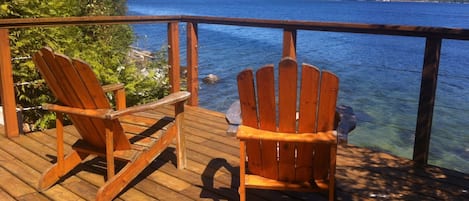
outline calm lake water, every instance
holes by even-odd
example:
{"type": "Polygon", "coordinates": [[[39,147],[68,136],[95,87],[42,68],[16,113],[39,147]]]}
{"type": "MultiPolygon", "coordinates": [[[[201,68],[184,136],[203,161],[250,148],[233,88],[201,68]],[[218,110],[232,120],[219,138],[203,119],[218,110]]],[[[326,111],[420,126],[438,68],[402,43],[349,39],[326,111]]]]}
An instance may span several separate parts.
{"type": "MultiPolygon", "coordinates": [[[[349,143],[381,150],[408,158],[412,156],[425,38],[403,37],[307,31],[299,31],[297,37],[298,61],[313,64],[323,69],[328,69],[336,73],[340,78],[339,104],[352,106],[359,120],[357,127],[349,136],[349,143]]],[[[191,15],[279,19],[407,25],[469,28],[469,4],[415,3],[366,2],[344,1],[269,0],[128,0],[129,15],[191,15]]],[[[247,67],[258,68],[265,64],[278,63],[281,57],[282,47],[282,30],[271,29],[199,24],[199,78],[211,73],[218,75],[222,79],[215,85],[200,84],[200,106],[225,113],[231,103],[238,98],[235,77],[238,72],[247,67]]],[[[443,40],[436,105],[434,114],[429,163],[469,173],[469,83],[469,41],[443,40]]],[[[158,50],[167,43],[166,36],[166,24],[145,25],[133,25],[138,39],[135,45],[154,51],[158,50]]],[[[181,47],[185,47],[185,28],[181,26],[181,47]]]]}

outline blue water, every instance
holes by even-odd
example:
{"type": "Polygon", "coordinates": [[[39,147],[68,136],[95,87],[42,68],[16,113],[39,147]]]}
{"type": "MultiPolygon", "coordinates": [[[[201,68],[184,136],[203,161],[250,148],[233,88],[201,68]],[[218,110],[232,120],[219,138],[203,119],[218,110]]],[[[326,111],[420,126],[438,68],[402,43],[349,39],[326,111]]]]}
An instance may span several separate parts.
{"type": "MultiPolygon", "coordinates": [[[[381,150],[408,158],[412,156],[425,39],[421,38],[306,31],[298,31],[297,44],[298,61],[314,64],[320,68],[334,71],[340,78],[339,103],[353,107],[359,121],[357,127],[349,136],[349,143],[381,150]]],[[[407,25],[469,28],[469,4],[356,2],[352,1],[259,0],[128,0],[129,15],[191,15],[320,21],[407,25]]],[[[221,81],[214,85],[200,84],[200,106],[224,112],[237,97],[235,78],[236,74],[245,67],[258,68],[265,64],[278,63],[282,52],[282,30],[272,29],[199,24],[199,78],[211,73],[218,75],[221,81]]],[[[469,124],[465,122],[469,119],[469,41],[443,40],[436,105],[434,115],[429,163],[469,173],[469,124]]],[[[166,24],[146,25],[133,25],[138,39],[136,45],[154,51],[158,50],[167,43],[166,24]]],[[[185,28],[181,26],[181,49],[185,48],[184,40],[185,28]]],[[[180,50],[184,56],[186,50],[180,50]]]]}

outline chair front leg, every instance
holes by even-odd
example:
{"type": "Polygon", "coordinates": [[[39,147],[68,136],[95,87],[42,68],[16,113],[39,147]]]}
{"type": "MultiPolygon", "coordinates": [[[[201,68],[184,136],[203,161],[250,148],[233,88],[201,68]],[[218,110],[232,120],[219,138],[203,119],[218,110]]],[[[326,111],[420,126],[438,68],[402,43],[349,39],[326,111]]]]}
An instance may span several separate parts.
{"type": "Polygon", "coordinates": [[[107,180],[111,179],[115,174],[114,155],[114,148],[113,129],[114,125],[113,121],[106,121],[105,125],[106,125],[105,131],[106,139],[106,152],[107,172],[107,180]]]}
{"type": "Polygon", "coordinates": [[[240,168],[240,184],[238,192],[239,190],[240,201],[245,201],[246,198],[245,179],[246,170],[245,169],[246,152],[245,146],[246,148],[246,142],[244,141],[240,141],[240,164],[239,162],[240,168]]]}
{"type": "Polygon", "coordinates": [[[56,115],[56,131],[57,137],[56,135],[57,161],[57,166],[59,174],[59,177],[64,175],[65,174],[64,169],[64,143],[63,130],[64,132],[63,125],[63,114],[59,112],[57,112],[56,115]]]}
{"type": "Polygon", "coordinates": [[[176,139],[176,144],[177,164],[177,168],[179,169],[183,169],[186,167],[187,161],[185,143],[185,136],[183,131],[183,127],[184,113],[184,102],[179,102],[175,104],[175,119],[176,139]]]}

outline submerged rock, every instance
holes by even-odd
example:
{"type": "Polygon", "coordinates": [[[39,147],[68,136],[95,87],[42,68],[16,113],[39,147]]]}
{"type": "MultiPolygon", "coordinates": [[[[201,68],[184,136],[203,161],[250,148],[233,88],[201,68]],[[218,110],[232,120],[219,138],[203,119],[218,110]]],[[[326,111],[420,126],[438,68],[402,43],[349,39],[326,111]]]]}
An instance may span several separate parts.
{"type": "Polygon", "coordinates": [[[339,143],[344,144],[346,144],[348,140],[348,135],[351,131],[355,129],[357,122],[357,118],[352,108],[352,107],[344,105],[340,105],[336,107],[336,111],[340,117],[340,121],[337,127],[337,131],[339,142],[339,143]]]}
{"type": "Polygon", "coordinates": [[[210,74],[208,75],[201,80],[206,84],[214,84],[219,81],[219,77],[218,76],[213,74],[210,74]]]}

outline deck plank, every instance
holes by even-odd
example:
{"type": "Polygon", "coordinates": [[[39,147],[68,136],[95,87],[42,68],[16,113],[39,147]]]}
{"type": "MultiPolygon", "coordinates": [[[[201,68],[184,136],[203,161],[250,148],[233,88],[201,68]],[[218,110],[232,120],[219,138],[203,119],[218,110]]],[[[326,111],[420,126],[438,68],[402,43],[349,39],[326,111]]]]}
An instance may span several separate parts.
{"type": "MultiPolygon", "coordinates": [[[[115,200],[129,201],[134,200],[176,200],[180,201],[197,200],[238,200],[237,188],[239,184],[239,143],[235,137],[226,136],[227,124],[223,114],[205,109],[187,106],[184,124],[188,159],[187,168],[179,171],[175,165],[175,150],[173,145],[156,158],[115,200]]],[[[339,146],[338,150],[336,179],[338,200],[469,200],[469,175],[432,166],[417,169],[410,160],[384,153],[354,146],[339,146]]],[[[104,158],[92,158],[76,169],[75,173],[44,192],[39,192],[35,189],[41,173],[55,161],[55,129],[50,129],[43,132],[30,133],[8,140],[0,130],[0,200],[93,200],[98,189],[105,181],[104,158]]],[[[316,194],[248,189],[247,200],[325,200],[324,196],[316,194]]],[[[66,126],[64,136],[66,153],[71,150],[70,146],[80,137],[73,126],[66,126]]],[[[140,113],[143,117],[157,118],[166,115],[171,116],[172,108],[166,107],[156,111],[140,113]]],[[[147,122],[141,122],[140,126],[149,124],[147,122]]]]}

